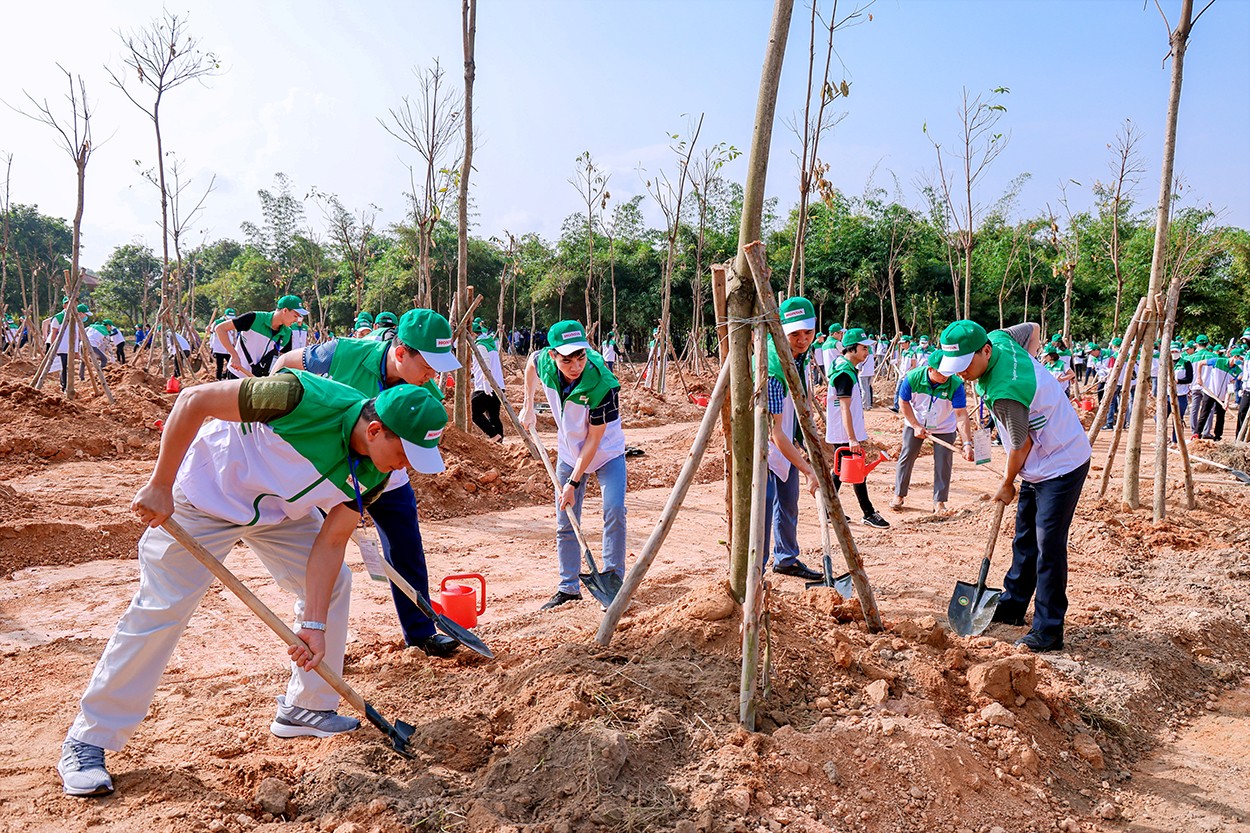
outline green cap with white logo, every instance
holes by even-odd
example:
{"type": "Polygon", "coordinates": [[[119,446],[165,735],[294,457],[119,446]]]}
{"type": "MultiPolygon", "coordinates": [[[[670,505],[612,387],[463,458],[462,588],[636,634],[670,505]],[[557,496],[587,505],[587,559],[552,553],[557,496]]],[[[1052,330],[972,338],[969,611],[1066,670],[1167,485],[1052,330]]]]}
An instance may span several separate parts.
{"type": "Polygon", "coordinates": [[[842,337],[841,342],[843,349],[857,345],[871,345],[872,342],[864,329],[860,328],[852,328],[845,331],[842,337]]]}
{"type": "Polygon", "coordinates": [[[225,308],[224,315],[233,318],[238,314],[234,308],[225,308]]]}
{"type": "Polygon", "coordinates": [[[301,299],[295,295],[283,295],[278,302],[277,309],[282,310],[284,309],[293,310],[301,316],[306,316],[310,313],[304,307],[301,299]]]}
{"type": "Polygon", "coordinates": [[[394,313],[388,312],[380,312],[375,320],[375,324],[380,327],[383,326],[396,326],[398,320],[394,313]]]}
{"type": "Polygon", "coordinates": [[[581,324],[574,320],[564,320],[552,325],[548,332],[548,345],[561,355],[567,355],[590,348],[585,331],[581,324]]]}
{"type": "Polygon", "coordinates": [[[784,300],[779,309],[782,328],[784,333],[788,334],[800,330],[814,330],[816,326],[816,314],[812,303],[804,297],[796,296],[784,300]]]}
{"type": "Polygon", "coordinates": [[[948,376],[962,372],[970,365],[974,354],[988,343],[988,335],[982,326],[973,321],[965,319],[953,322],[942,331],[939,339],[943,357],[938,371],[948,376]]]}
{"type": "Polygon", "coordinates": [[[388,429],[400,437],[410,467],[423,474],[436,474],[445,470],[445,465],[437,447],[447,421],[447,414],[443,405],[422,386],[403,384],[389,388],[378,395],[374,402],[379,418],[388,429]]]}
{"type": "Polygon", "coordinates": [[[408,348],[418,351],[422,357],[436,372],[447,373],[462,367],[453,352],[452,328],[446,318],[430,309],[419,308],[407,311],[400,317],[397,332],[398,341],[408,348]]]}

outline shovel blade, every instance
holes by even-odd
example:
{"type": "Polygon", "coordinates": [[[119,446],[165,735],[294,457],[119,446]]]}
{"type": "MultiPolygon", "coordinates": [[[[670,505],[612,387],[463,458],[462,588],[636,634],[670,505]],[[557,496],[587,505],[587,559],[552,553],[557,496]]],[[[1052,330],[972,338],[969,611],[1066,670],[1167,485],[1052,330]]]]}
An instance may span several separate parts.
{"type": "Polygon", "coordinates": [[[1003,591],[980,584],[957,582],[956,586],[948,607],[948,621],[952,630],[960,636],[980,635],[989,627],[1003,591]]]}
{"type": "Polygon", "coordinates": [[[847,573],[831,578],[827,576],[820,579],[809,581],[804,584],[808,590],[815,587],[826,587],[833,588],[835,592],[845,600],[850,600],[854,595],[854,586],[852,577],[850,573],[847,573]]]}
{"type": "Polygon", "coordinates": [[[415,730],[415,727],[402,721],[397,720],[393,725],[380,715],[372,705],[366,702],[366,718],[390,740],[393,749],[402,756],[408,758],[414,757],[408,747],[408,742],[415,730]]]}
{"type": "Polygon", "coordinates": [[[621,578],[614,573],[608,572],[579,573],[580,580],[592,597],[606,608],[612,604],[623,583],[621,578]]]}
{"type": "Polygon", "coordinates": [[[445,634],[454,639],[462,645],[480,655],[490,659],[494,659],[493,651],[486,645],[482,639],[463,626],[450,619],[444,615],[436,613],[432,618],[436,627],[445,634]]]}

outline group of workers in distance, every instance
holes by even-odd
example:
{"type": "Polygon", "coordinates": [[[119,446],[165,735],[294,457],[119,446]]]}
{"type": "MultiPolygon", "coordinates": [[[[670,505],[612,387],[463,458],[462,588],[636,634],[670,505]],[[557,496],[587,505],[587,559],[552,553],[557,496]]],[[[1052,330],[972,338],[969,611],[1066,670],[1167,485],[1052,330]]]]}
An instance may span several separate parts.
{"type": "MultiPolygon", "coordinates": [[[[172,519],[220,561],[242,539],[295,601],[293,613],[299,644],[288,649],[292,673],[269,728],[278,738],[325,737],[358,729],[359,720],[338,713],[339,696],[314,670],[320,662],[341,675],[348,628],[351,574],[344,562],[346,545],[369,515],[374,522],[384,558],[428,600],[429,584],[409,469],[428,475],[445,470],[438,446],[449,417],[435,377],[459,369],[449,320],[433,310],[420,308],[358,321],[352,337],[299,346],[292,336],[307,313],[299,297],[287,295],[270,311],[228,312],[213,325],[210,338],[221,369],[235,377],[184,388],[165,422],[157,462],[130,507],[148,527],[139,542],[139,586],[96,665],[62,746],[58,769],[67,795],[102,796],[115,789],[104,755],[122,748],[147,714],[168,661],[213,576],[162,524],[172,519]]],[[[545,610],[578,599],[579,552],[566,513],[580,513],[588,475],[597,475],[604,495],[604,557],[606,568],[623,576],[625,551],[625,466],[617,381],[576,321],[561,321],[547,333],[551,347],[530,355],[526,368],[523,417],[529,427],[535,423],[534,395],[541,384],[557,426],[561,488],[556,497],[560,585],[545,610]]],[[[493,384],[504,389],[497,344],[479,319],[474,327],[484,366],[475,369],[474,413],[487,436],[503,438],[493,384]]],[[[437,657],[449,656],[460,644],[441,634],[407,596],[392,588],[404,642],[437,657]]]]}
{"type": "MultiPolygon", "coordinates": [[[[460,369],[448,318],[428,308],[356,317],[351,336],[308,344],[301,320],[308,314],[300,298],[287,294],[269,311],[225,312],[208,334],[221,379],[183,389],[166,421],[155,468],[131,505],[147,528],[139,543],[140,586],[96,665],[64,743],[58,768],[66,794],[103,795],[114,790],[104,752],[120,750],[146,715],[166,664],[213,577],[162,525],[172,518],[221,561],[241,539],[292,596],[299,644],[290,648],[290,679],[269,727],[280,738],[325,737],[357,729],[359,720],[337,713],[339,695],[314,672],[320,662],[342,673],[352,577],[344,562],[346,544],[371,516],[386,561],[428,599],[429,581],[409,469],[432,475],[445,469],[438,446],[448,419],[438,376],[460,369]]],[[[813,398],[818,381],[827,381],[824,440],[834,452],[863,453],[875,362],[894,361],[900,370],[896,398],[904,427],[891,507],[901,508],[924,440],[935,440],[934,509],[946,511],[954,453],[973,461],[974,433],[967,390],[973,389],[995,425],[1008,459],[993,500],[1017,504],[1013,555],[994,620],[1022,628],[1031,601],[1032,625],[1017,642],[1037,652],[1062,649],[1066,598],[1068,533],[1089,465],[1091,449],[1066,389],[1081,370],[1056,368],[1052,344],[1042,350],[1040,326],[1028,323],[989,332],[973,320],[954,321],[930,349],[927,338],[890,345],[860,328],[837,325],[815,345],[817,313],[809,300],[793,296],[780,305],[781,324],[802,390],[791,389],[778,345],[767,343],[769,435],[766,525],[774,573],[813,580],[822,576],[799,561],[797,529],[801,474],[814,492],[815,478],[796,416],[795,397],[813,398]]],[[[595,351],[581,322],[557,322],[524,364],[521,430],[535,429],[540,390],[557,428],[556,500],[559,583],[544,611],[578,601],[581,557],[569,515],[580,518],[588,477],[595,475],[603,495],[603,568],[623,577],[626,551],[626,466],[614,337],[595,351]]],[[[490,439],[503,440],[499,412],[504,380],[497,339],[480,319],[474,321],[473,421],[490,439]]],[[[451,655],[459,643],[442,634],[406,595],[392,588],[403,641],[437,658],[451,655]]],[[[1223,407],[1223,384],[1243,367],[1239,347],[1226,356],[1200,356],[1190,363],[1207,369],[1201,388],[1223,407]]],[[[864,525],[882,530],[890,524],[873,505],[865,481],[852,484],[864,525]]]]}
{"type": "MultiPolygon", "coordinates": [[[[896,471],[891,508],[902,508],[920,448],[926,439],[935,440],[934,511],[946,512],[954,453],[972,462],[975,430],[969,414],[968,388],[972,387],[991,416],[1007,454],[1006,468],[993,499],[1005,505],[1018,501],[1012,561],[994,620],[1023,628],[1029,603],[1034,603],[1031,627],[1016,643],[1040,652],[1062,649],[1066,598],[1068,533],[1089,465],[1091,450],[1082,425],[1060,381],[1036,359],[1040,348],[1041,328],[1032,322],[989,332],[973,320],[959,320],[943,329],[936,349],[929,349],[927,337],[895,341],[892,357],[898,367],[897,407],[903,419],[902,451],[896,471]]],[[[868,405],[862,369],[871,358],[890,356],[880,340],[860,328],[833,325],[819,352],[813,351],[818,317],[807,298],[789,297],[779,307],[781,326],[805,391],[790,390],[780,354],[769,338],[767,396],[772,423],[769,441],[768,523],[773,571],[814,581],[822,575],[800,562],[797,536],[801,474],[807,478],[810,492],[817,487],[795,416],[794,396],[811,397],[819,374],[827,380],[824,441],[835,456],[842,449],[861,454],[868,435],[863,414],[868,405]]],[[[866,526],[885,529],[890,523],[874,508],[865,482],[855,483],[855,494],[866,526]]]]}

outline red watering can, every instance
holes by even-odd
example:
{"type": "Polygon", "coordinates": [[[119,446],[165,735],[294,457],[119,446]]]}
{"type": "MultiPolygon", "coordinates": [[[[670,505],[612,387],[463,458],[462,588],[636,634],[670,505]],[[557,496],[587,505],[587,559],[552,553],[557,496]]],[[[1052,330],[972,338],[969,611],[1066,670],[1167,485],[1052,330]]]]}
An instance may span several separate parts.
{"type": "Polygon", "coordinates": [[[469,629],[476,627],[479,615],[485,612],[486,606],[485,602],[486,584],[483,575],[474,573],[447,575],[441,582],[438,601],[432,601],[432,605],[438,613],[445,615],[458,624],[469,629]],[[481,598],[479,601],[476,588],[460,584],[448,584],[457,580],[475,580],[481,584],[481,598]]]}
{"type": "Polygon", "coordinates": [[[705,394],[695,393],[690,393],[688,395],[691,402],[700,407],[707,407],[709,400],[709,396],[705,394]]]}
{"type": "Polygon", "coordinates": [[[171,376],[167,382],[165,389],[165,393],[179,393],[181,389],[181,384],[177,377],[171,376]]]}
{"type": "Polygon", "coordinates": [[[844,483],[857,484],[865,482],[867,475],[881,463],[890,459],[883,451],[879,458],[871,464],[867,464],[864,453],[860,451],[854,451],[849,448],[840,448],[835,451],[834,466],[834,475],[844,483]]]}

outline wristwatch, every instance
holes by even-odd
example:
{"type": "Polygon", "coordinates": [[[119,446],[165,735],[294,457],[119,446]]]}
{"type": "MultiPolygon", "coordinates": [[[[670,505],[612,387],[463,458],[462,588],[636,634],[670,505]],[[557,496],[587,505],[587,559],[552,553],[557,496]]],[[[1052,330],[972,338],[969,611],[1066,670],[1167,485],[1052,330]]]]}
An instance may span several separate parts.
{"type": "Polygon", "coordinates": [[[327,628],[326,623],[308,620],[300,622],[301,629],[313,630],[325,632],[327,628]]]}
{"type": "Polygon", "coordinates": [[[566,481],[566,485],[572,485],[575,489],[581,487],[581,480],[575,480],[571,478],[566,481]]]}

